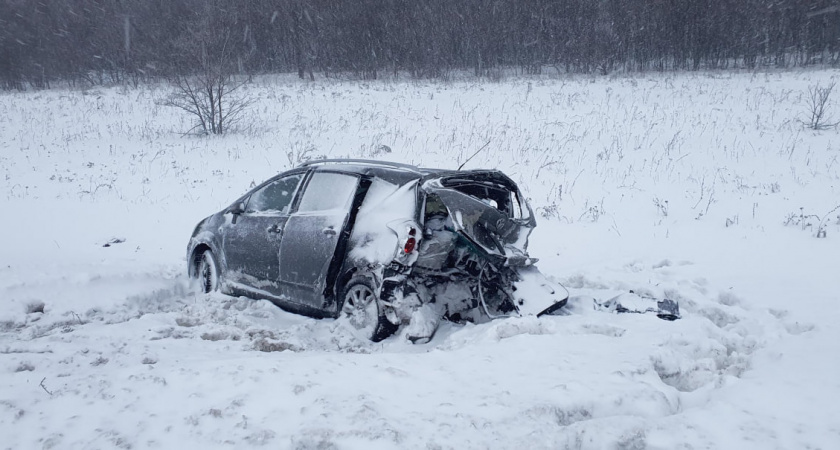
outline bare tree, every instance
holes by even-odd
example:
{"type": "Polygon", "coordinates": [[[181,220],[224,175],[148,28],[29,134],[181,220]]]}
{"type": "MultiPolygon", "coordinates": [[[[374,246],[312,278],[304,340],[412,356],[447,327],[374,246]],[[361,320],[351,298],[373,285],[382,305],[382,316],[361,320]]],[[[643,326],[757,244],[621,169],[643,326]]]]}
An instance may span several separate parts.
{"type": "Polygon", "coordinates": [[[179,108],[195,117],[198,123],[187,132],[200,128],[204,134],[224,134],[235,122],[238,116],[252,103],[252,99],[243,93],[241,89],[249,79],[245,77],[237,77],[237,72],[243,61],[248,55],[237,50],[232,40],[233,26],[226,23],[220,15],[226,13],[209,6],[188,29],[187,36],[178,43],[183,62],[168,79],[175,89],[162,104],[179,108]]]}
{"type": "Polygon", "coordinates": [[[818,84],[809,88],[809,94],[806,100],[807,101],[808,119],[805,126],[814,130],[820,130],[830,128],[837,126],[839,122],[832,122],[827,113],[828,100],[835,85],[834,81],[827,86],[822,87],[818,84]]]}
{"type": "MultiPolygon", "coordinates": [[[[312,80],[316,71],[328,76],[350,73],[364,79],[405,72],[417,77],[444,77],[455,70],[473,70],[479,76],[496,76],[504,68],[521,67],[524,73],[538,73],[546,66],[569,72],[676,70],[812,66],[837,67],[840,63],[840,0],[687,0],[683,1],[621,0],[356,0],[157,0],[135,1],[101,0],[4,0],[0,2],[0,89],[50,88],[52,82],[86,85],[157,81],[163,77],[204,74],[206,61],[224,67],[234,80],[237,74],[291,72],[312,80]]],[[[207,89],[189,88],[197,79],[180,80],[186,96],[207,89]]],[[[175,103],[199,110],[192,101],[175,103]]],[[[206,120],[208,134],[213,132],[211,122],[206,120]]]]}

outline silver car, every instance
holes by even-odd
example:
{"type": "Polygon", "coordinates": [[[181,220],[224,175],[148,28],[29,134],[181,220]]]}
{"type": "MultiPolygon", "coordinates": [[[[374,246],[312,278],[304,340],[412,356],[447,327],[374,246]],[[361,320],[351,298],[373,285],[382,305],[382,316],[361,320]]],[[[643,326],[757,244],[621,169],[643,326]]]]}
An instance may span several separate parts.
{"type": "Polygon", "coordinates": [[[540,274],[526,250],[529,235],[535,224],[534,214],[513,180],[497,170],[458,171],[422,168],[387,162],[359,160],[318,160],[270,178],[222,210],[201,221],[192,233],[187,250],[188,272],[204,292],[219,290],[225,294],[270,300],[285,310],[320,318],[340,318],[366,338],[377,341],[387,338],[403,325],[408,325],[407,337],[416,343],[430,340],[440,320],[481,322],[499,317],[549,314],[564,306],[569,293],[540,274]]]}

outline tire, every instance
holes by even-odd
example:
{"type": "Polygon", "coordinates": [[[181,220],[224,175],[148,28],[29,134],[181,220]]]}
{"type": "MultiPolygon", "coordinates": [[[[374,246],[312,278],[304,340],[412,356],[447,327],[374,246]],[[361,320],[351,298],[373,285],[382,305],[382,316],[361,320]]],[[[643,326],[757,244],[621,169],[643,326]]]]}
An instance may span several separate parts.
{"type": "Polygon", "coordinates": [[[219,290],[219,271],[217,262],[215,256],[211,250],[204,250],[200,255],[195,258],[195,271],[194,276],[199,289],[203,293],[209,293],[219,290]]]}
{"type": "Polygon", "coordinates": [[[351,279],[342,289],[340,294],[341,304],[339,311],[339,320],[344,321],[351,330],[360,337],[375,342],[379,342],[390,336],[398,329],[398,325],[391,323],[386,317],[379,302],[373,282],[368,277],[358,276],[351,279]]]}

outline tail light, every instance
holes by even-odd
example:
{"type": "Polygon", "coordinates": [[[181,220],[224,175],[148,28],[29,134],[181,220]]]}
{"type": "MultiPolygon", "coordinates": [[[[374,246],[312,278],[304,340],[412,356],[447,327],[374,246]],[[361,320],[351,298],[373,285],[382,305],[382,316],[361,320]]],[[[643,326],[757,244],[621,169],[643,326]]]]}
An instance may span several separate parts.
{"type": "Polygon", "coordinates": [[[416,229],[412,227],[408,231],[408,236],[409,236],[404,245],[403,250],[405,254],[409,254],[409,253],[413,252],[416,246],[416,229]]]}

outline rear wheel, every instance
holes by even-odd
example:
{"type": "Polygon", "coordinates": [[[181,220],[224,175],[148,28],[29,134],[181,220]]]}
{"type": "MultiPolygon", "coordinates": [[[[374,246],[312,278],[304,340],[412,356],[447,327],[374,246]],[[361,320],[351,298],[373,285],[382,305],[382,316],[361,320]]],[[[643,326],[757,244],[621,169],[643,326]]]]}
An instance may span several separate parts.
{"type": "Polygon", "coordinates": [[[371,280],[366,277],[354,277],[345,285],[340,296],[342,303],[339,319],[345,321],[349,327],[361,337],[376,342],[383,340],[395,332],[399,326],[393,324],[386,318],[371,280]]]}
{"type": "Polygon", "coordinates": [[[195,260],[195,269],[194,276],[202,293],[209,293],[218,290],[219,286],[218,266],[216,261],[215,256],[211,250],[204,250],[195,260]]]}

